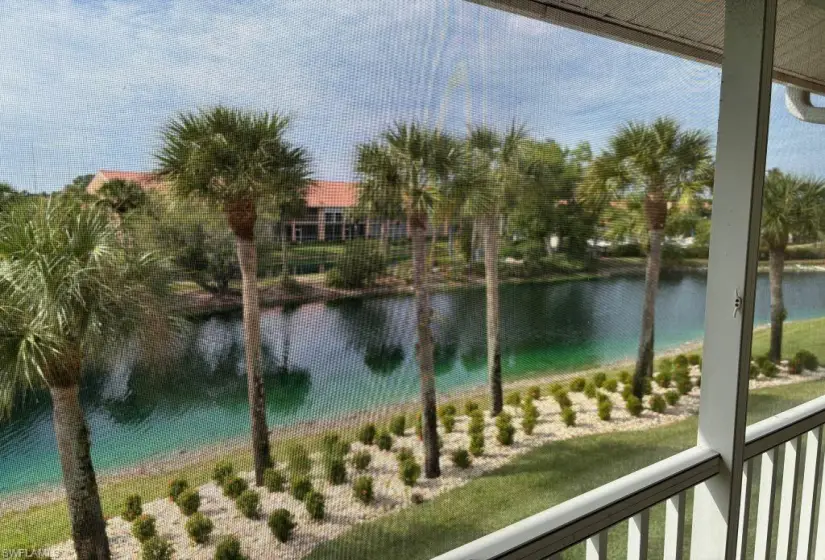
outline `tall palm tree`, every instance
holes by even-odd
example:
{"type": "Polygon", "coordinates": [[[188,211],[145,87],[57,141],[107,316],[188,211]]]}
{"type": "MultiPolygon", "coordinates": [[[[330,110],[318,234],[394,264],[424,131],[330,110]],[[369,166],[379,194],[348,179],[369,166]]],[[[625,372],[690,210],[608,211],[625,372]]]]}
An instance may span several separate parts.
{"type": "Polygon", "coordinates": [[[371,142],[357,146],[356,171],[361,177],[358,188],[357,211],[369,218],[377,218],[381,220],[380,241],[381,251],[386,259],[389,255],[389,226],[392,221],[402,219],[404,215],[403,202],[401,198],[401,190],[395,186],[399,180],[396,169],[385,147],[380,142],[371,142]]]}
{"type": "Polygon", "coordinates": [[[412,241],[413,278],[416,303],[417,356],[419,367],[422,408],[422,430],[425,452],[425,477],[432,478],[440,476],[439,450],[438,446],[434,357],[434,344],[431,324],[432,312],[430,300],[429,276],[426,239],[428,226],[440,195],[439,188],[447,183],[455,169],[458,147],[453,139],[440,131],[427,129],[418,124],[398,123],[381,135],[380,141],[360,147],[356,168],[365,180],[358,183],[363,186],[374,180],[386,190],[385,201],[398,201],[409,224],[412,241]]]}
{"type": "Polygon", "coordinates": [[[8,413],[19,392],[44,387],[51,395],[53,419],[75,550],[79,559],[109,559],[110,552],[94,469],[90,453],[90,435],[79,397],[79,387],[85,361],[130,334],[157,332],[162,281],[158,260],[150,254],[132,250],[123,240],[123,236],[108,210],[97,205],[84,205],[72,197],[57,195],[16,205],[6,213],[0,227],[0,412],[8,413]]]}
{"type": "Polygon", "coordinates": [[[180,196],[193,196],[202,198],[221,209],[234,236],[242,280],[243,319],[245,342],[245,362],[247,374],[256,485],[263,483],[263,472],[271,463],[266,416],[266,406],[261,364],[260,311],[257,284],[257,255],[255,245],[255,227],[260,207],[287,199],[302,198],[309,184],[309,157],[303,148],[293,146],[285,137],[289,119],[277,114],[248,112],[224,107],[217,107],[195,113],[184,113],[171,120],[163,131],[164,144],[157,156],[161,175],[170,181],[173,191],[180,196]]]}
{"type": "Polygon", "coordinates": [[[491,396],[491,414],[495,416],[501,412],[503,407],[500,329],[500,313],[498,268],[499,260],[499,239],[502,227],[502,221],[508,209],[512,206],[524,184],[524,175],[521,168],[527,137],[524,127],[513,125],[503,134],[486,127],[474,127],[469,131],[462,160],[461,177],[455,195],[462,199],[465,213],[474,218],[481,227],[483,239],[485,267],[487,356],[488,379],[491,396]]]}
{"type": "Polygon", "coordinates": [[[769,253],[769,271],[771,302],[771,330],[769,356],[772,361],[777,362],[781,359],[783,324],[786,317],[783,294],[782,281],[786,249],[792,235],[813,237],[820,232],[825,224],[825,184],[822,180],[783,172],[777,169],[771,169],[767,174],[764,187],[761,229],[761,238],[769,253]]]}
{"type": "Polygon", "coordinates": [[[700,180],[708,176],[707,169],[711,164],[709,134],[698,130],[685,130],[672,118],[659,118],[650,124],[631,122],[621,128],[609,141],[608,148],[590,167],[588,177],[583,186],[585,198],[599,199],[605,207],[617,199],[623,199],[618,210],[628,212],[637,206],[641,211],[646,229],[648,251],[646,268],[645,289],[638,354],[633,381],[633,393],[642,396],[644,378],[652,374],[654,350],[655,303],[658,290],[664,234],[670,207],[702,192],[708,186],[700,180]]]}

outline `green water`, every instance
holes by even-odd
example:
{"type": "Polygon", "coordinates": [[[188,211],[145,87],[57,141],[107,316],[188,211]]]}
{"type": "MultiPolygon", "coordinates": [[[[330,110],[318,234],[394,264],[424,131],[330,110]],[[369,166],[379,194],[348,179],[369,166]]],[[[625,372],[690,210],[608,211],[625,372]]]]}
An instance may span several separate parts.
{"type": "MultiPolygon", "coordinates": [[[[116,469],[159,454],[185,450],[247,433],[249,424],[240,317],[213,317],[191,325],[174,351],[155,364],[137,364],[131,347],[113,353],[92,369],[81,394],[93,437],[93,458],[98,470],[116,469]]],[[[266,391],[270,426],[287,428],[298,422],[333,418],[356,411],[417,398],[419,387],[414,352],[414,307],[409,296],[310,304],[289,310],[273,309],[262,312],[266,391]]],[[[510,380],[541,372],[566,372],[633,356],[637,342],[643,287],[642,277],[503,286],[501,292],[504,379],[510,380]]],[[[433,296],[435,338],[437,345],[437,387],[442,391],[483,384],[485,376],[484,289],[467,289],[433,296]]],[[[17,491],[61,480],[47,395],[28,397],[10,421],[0,425],[0,493],[17,491]]],[[[699,274],[667,275],[662,279],[656,321],[657,348],[662,349],[702,337],[706,278],[699,274]]],[[[813,274],[787,274],[786,299],[790,320],[825,316],[825,276],[813,274]]],[[[766,322],[768,315],[767,278],[758,279],[757,322],[766,322]]]]}

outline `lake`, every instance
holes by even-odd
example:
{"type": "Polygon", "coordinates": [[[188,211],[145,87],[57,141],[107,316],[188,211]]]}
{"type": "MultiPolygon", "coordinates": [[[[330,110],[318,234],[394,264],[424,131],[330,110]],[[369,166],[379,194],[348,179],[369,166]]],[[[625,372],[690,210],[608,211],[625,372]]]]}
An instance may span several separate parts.
{"type": "MultiPolygon", "coordinates": [[[[93,437],[93,460],[100,471],[122,467],[159,454],[195,448],[246,433],[249,425],[240,315],[221,316],[201,320],[187,327],[173,353],[154,364],[139,364],[133,346],[116,350],[91,368],[81,393],[93,437]]],[[[262,314],[265,373],[270,427],[287,426],[303,421],[334,418],[352,412],[417,398],[419,387],[414,352],[414,305],[409,295],[264,310],[262,314]]],[[[566,372],[635,356],[644,283],[641,275],[596,280],[508,285],[501,288],[503,369],[506,381],[541,373],[566,372]]],[[[433,298],[438,390],[446,391],[485,383],[484,290],[480,287],[436,294],[433,298]]],[[[48,395],[29,395],[8,422],[0,424],[0,494],[61,481],[48,395]]],[[[656,348],[665,349],[702,337],[705,299],[704,274],[665,274],[661,282],[656,321],[656,348]]],[[[785,284],[789,320],[825,316],[825,274],[787,273],[785,284]]],[[[759,276],[756,323],[768,320],[768,277],[759,276]]]]}

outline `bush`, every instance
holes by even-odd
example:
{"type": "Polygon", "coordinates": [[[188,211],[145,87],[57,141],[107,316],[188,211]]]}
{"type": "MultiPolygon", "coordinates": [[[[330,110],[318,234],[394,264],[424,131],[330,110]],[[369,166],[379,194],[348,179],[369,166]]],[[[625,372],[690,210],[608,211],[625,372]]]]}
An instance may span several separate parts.
{"type": "Polygon", "coordinates": [[[632,381],[632,377],[629,371],[623,370],[619,372],[618,377],[619,381],[623,383],[624,384],[628,384],[632,381]]]}
{"type": "Polygon", "coordinates": [[[622,390],[621,395],[624,401],[627,401],[629,397],[633,395],[632,390],[632,386],[629,384],[625,385],[624,385],[622,390]]]}
{"type": "Polygon", "coordinates": [[[421,466],[413,459],[407,459],[399,463],[399,476],[401,480],[406,486],[411,487],[415,485],[421,474],[421,466]]]}
{"type": "Polygon", "coordinates": [[[607,379],[603,385],[603,389],[610,392],[616,392],[617,390],[618,383],[616,379],[607,379]]]}
{"type": "Polygon", "coordinates": [[[374,500],[373,485],[373,478],[369,476],[363,476],[356,479],[353,484],[353,496],[362,503],[366,505],[370,504],[374,500]]]}
{"type": "Polygon", "coordinates": [[[369,466],[371,462],[371,454],[367,451],[361,451],[354,454],[352,458],[352,463],[356,470],[362,471],[366,470],[369,466]]]}
{"type": "Polygon", "coordinates": [[[600,391],[596,393],[596,403],[600,403],[604,401],[610,401],[609,395],[600,391]]]}
{"type": "Polygon", "coordinates": [[[483,455],[485,446],[484,437],[483,433],[474,433],[470,435],[469,451],[472,455],[476,457],[483,455]]]}
{"type": "Polygon", "coordinates": [[[675,377],[676,389],[682,394],[688,394],[692,390],[693,386],[693,382],[687,374],[681,374],[675,377]]]}
{"type": "Polygon", "coordinates": [[[229,535],[221,539],[216,548],[214,560],[247,560],[247,557],[242,553],[241,544],[237,537],[229,535]]]}
{"type": "Polygon", "coordinates": [[[305,496],[304,501],[306,509],[309,514],[311,519],[316,520],[323,520],[325,515],[325,500],[323,495],[319,491],[312,490],[305,496]]]}
{"type": "Polygon", "coordinates": [[[749,372],[749,378],[751,379],[755,379],[759,376],[760,372],[760,367],[755,364],[752,362],[750,363],[749,372]]]}
{"type": "Polygon", "coordinates": [[[237,509],[246,517],[250,519],[257,519],[260,515],[260,497],[258,493],[253,490],[246,490],[240,494],[235,501],[237,509]]]}
{"type": "Polygon", "coordinates": [[[414,427],[415,433],[419,440],[423,439],[423,422],[421,413],[417,413],[415,420],[415,423],[414,427]]]}
{"type": "Polygon", "coordinates": [[[131,522],[133,521],[142,514],[142,501],[140,495],[133,494],[128,496],[127,496],[124,507],[120,516],[125,520],[131,522]]]}
{"type": "Polygon", "coordinates": [[[598,417],[604,421],[609,421],[611,417],[611,414],[613,406],[612,402],[609,400],[599,401],[597,408],[598,417]]]}
{"type": "Polygon", "coordinates": [[[561,410],[561,416],[562,420],[566,426],[570,427],[575,426],[576,418],[576,413],[572,408],[568,407],[561,410]]]}
{"type": "Polygon", "coordinates": [[[660,414],[665,412],[667,406],[664,398],[660,395],[653,395],[649,400],[649,408],[653,411],[660,414]]]}
{"type": "Polygon", "coordinates": [[[361,443],[365,445],[372,445],[375,439],[377,431],[375,425],[371,423],[365,425],[360,429],[359,433],[358,438],[361,443]]]}
{"type": "Polygon", "coordinates": [[[570,381],[569,388],[571,392],[582,392],[585,388],[586,384],[586,380],[581,377],[577,377],[570,381]]]}
{"type": "Polygon", "coordinates": [[[185,523],[185,528],[189,536],[194,543],[201,544],[207,542],[214,527],[212,521],[200,512],[194,512],[185,523]]]}
{"type": "Polygon", "coordinates": [[[396,460],[399,464],[407,460],[414,459],[414,454],[411,448],[407,447],[401,447],[396,453],[396,460]]]}
{"type": "Polygon", "coordinates": [[[299,474],[307,474],[311,471],[312,465],[312,460],[306,448],[301,445],[291,445],[287,451],[288,462],[290,473],[294,475],[299,474]]]}
{"type": "Polygon", "coordinates": [[[538,420],[539,414],[538,408],[534,405],[532,401],[527,401],[523,408],[522,427],[526,435],[532,435],[538,420]]]}
{"type": "Polygon", "coordinates": [[[672,374],[673,368],[673,361],[669,358],[663,358],[658,361],[657,369],[659,373],[668,374],[672,374]]]}
{"type": "Polygon", "coordinates": [[[236,499],[243,492],[248,489],[248,483],[243,479],[235,476],[225,481],[223,491],[224,495],[232,499],[236,499]]]}
{"type": "Polygon", "coordinates": [[[167,495],[173,500],[171,501],[177,501],[177,499],[180,495],[182,493],[189,488],[189,483],[184,479],[179,477],[170,481],[168,487],[168,491],[167,495]]]}
{"type": "Polygon", "coordinates": [[[339,434],[326,434],[322,440],[322,449],[326,460],[335,459],[343,459],[350,450],[351,448],[350,442],[342,441],[339,434]]]}
{"type": "Polygon", "coordinates": [[[598,388],[602,388],[604,384],[607,380],[607,375],[603,372],[598,372],[593,375],[593,381],[594,385],[598,388]]]}
{"type": "Polygon", "coordinates": [[[484,429],[484,414],[479,410],[473,412],[470,416],[470,421],[468,427],[468,434],[483,433],[484,429]]]}
{"type": "Polygon", "coordinates": [[[689,364],[688,357],[683,354],[678,354],[673,360],[674,367],[679,368],[686,368],[689,364]]]}
{"type": "Polygon", "coordinates": [[[672,378],[671,374],[662,372],[655,376],[655,380],[659,387],[664,388],[669,388],[671,384],[672,378]]]}
{"type": "Polygon", "coordinates": [[[458,413],[456,407],[452,404],[448,403],[439,407],[438,412],[438,416],[449,415],[454,416],[458,413]]]}
{"type": "Polygon", "coordinates": [[[586,397],[591,399],[596,397],[597,391],[597,387],[592,381],[588,381],[585,386],[583,391],[586,397]]]}
{"type": "Polygon", "coordinates": [[[455,423],[456,421],[454,416],[450,414],[442,414],[440,417],[441,422],[444,429],[445,433],[452,433],[454,429],[455,423]]]}
{"type": "Polygon", "coordinates": [[[679,391],[673,390],[668,390],[664,395],[665,400],[669,406],[673,406],[677,404],[680,399],[680,395],[679,391]]]}
{"type": "Polygon", "coordinates": [[[479,410],[479,406],[477,402],[473,401],[467,401],[464,406],[464,411],[465,415],[469,416],[474,412],[479,410]]]}
{"type": "Polygon", "coordinates": [[[642,378],[642,392],[644,395],[648,395],[652,394],[652,383],[650,378],[646,376],[642,378]]]}
{"type": "Polygon", "coordinates": [[[273,468],[267,468],[263,474],[263,484],[269,492],[281,492],[284,490],[285,480],[285,476],[280,471],[273,468]]]}
{"type": "Polygon", "coordinates": [[[797,362],[802,368],[796,370],[801,374],[801,369],[812,371],[818,370],[819,366],[819,362],[816,355],[806,350],[801,350],[796,353],[791,361],[791,363],[797,362]]]}
{"type": "Polygon", "coordinates": [[[392,418],[389,425],[389,430],[392,434],[396,436],[401,437],[405,435],[406,425],[406,417],[403,415],[399,415],[392,418]]]}
{"type": "Polygon", "coordinates": [[[313,490],[313,485],[308,475],[297,475],[292,478],[290,485],[290,493],[298,500],[303,500],[308,493],[313,490]]]}
{"type": "Polygon", "coordinates": [[[694,353],[687,356],[688,361],[689,365],[693,366],[697,366],[701,367],[702,363],[702,359],[701,355],[697,353],[694,353]]]}
{"type": "Polygon", "coordinates": [[[426,501],[425,500],[422,494],[415,492],[414,491],[411,495],[411,502],[414,504],[418,505],[422,504],[426,501]]]}
{"type": "Polygon", "coordinates": [[[172,544],[167,540],[157,536],[154,536],[142,543],[141,560],[171,560],[174,550],[172,544]]]}
{"type": "Polygon", "coordinates": [[[508,405],[516,407],[520,406],[521,402],[521,396],[519,392],[512,392],[507,394],[504,401],[506,405],[508,405]]]}
{"type": "Polygon", "coordinates": [[[560,408],[566,408],[572,406],[572,403],[566,391],[561,391],[563,392],[556,393],[554,396],[555,399],[560,408]]]}
{"type": "Polygon", "coordinates": [[[455,466],[462,469],[466,469],[470,467],[472,462],[472,459],[467,449],[458,449],[451,454],[451,460],[455,466]]]}
{"type": "Polygon", "coordinates": [[[548,388],[548,392],[550,395],[555,397],[558,393],[565,392],[564,386],[559,383],[552,383],[548,388]]]}
{"type": "Polygon", "coordinates": [[[335,485],[342,484],[346,481],[347,472],[344,459],[339,457],[327,459],[325,465],[325,469],[327,481],[331,484],[335,485]]]}
{"type": "Polygon", "coordinates": [[[539,386],[532,386],[527,389],[527,397],[533,400],[537,400],[541,398],[541,390],[539,386]]]}
{"type": "Polygon", "coordinates": [[[384,272],[386,265],[383,255],[378,244],[369,240],[351,240],[346,243],[344,250],[337,259],[334,267],[327,273],[326,280],[327,284],[332,287],[348,289],[355,289],[372,285],[380,274],[384,272]]]}
{"type": "Polygon", "coordinates": [[[775,378],[778,374],[778,367],[772,362],[769,361],[765,362],[761,368],[761,372],[765,377],[770,378],[775,378]]]}
{"type": "Polygon", "coordinates": [[[279,542],[288,542],[292,532],[296,525],[293,519],[292,513],[286,509],[280,508],[275,510],[269,515],[267,523],[272,533],[279,542]]]}
{"type": "Polygon", "coordinates": [[[387,431],[382,431],[378,436],[376,442],[379,449],[383,451],[387,451],[391,450],[393,441],[392,442],[392,437],[387,431]]]}
{"type": "Polygon", "coordinates": [[[220,461],[215,466],[212,474],[212,478],[219,486],[223,486],[227,479],[234,477],[234,468],[231,462],[227,461],[220,461]]]}
{"type": "Polygon", "coordinates": [[[133,536],[140,542],[142,543],[156,535],[156,520],[154,516],[146,514],[142,514],[133,522],[131,531],[133,536]]]}
{"type": "Polygon", "coordinates": [[[181,512],[186,516],[190,516],[198,511],[200,504],[200,497],[198,491],[194,489],[189,489],[180,494],[176,502],[181,512]]]}
{"type": "Polygon", "coordinates": [[[507,412],[502,412],[496,417],[495,424],[498,430],[497,437],[498,442],[503,445],[512,445],[514,438],[515,429],[512,425],[512,418],[507,412]]]}
{"type": "Polygon", "coordinates": [[[637,417],[641,415],[643,409],[643,405],[640,399],[635,396],[631,394],[626,400],[626,409],[632,416],[637,417]]]}

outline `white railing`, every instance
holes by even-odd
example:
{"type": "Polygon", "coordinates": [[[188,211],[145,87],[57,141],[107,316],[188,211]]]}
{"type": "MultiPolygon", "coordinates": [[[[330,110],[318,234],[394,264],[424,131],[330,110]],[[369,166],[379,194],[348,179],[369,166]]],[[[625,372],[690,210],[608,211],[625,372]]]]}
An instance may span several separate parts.
{"type": "MultiPolygon", "coordinates": [[[[687,490],[720,473],[721,461],[718,454],[706,448],[694,447],[439,556],[436,560],[526,560],[552,558],[574,545],[585,542],[587,560],[606,559],[610,529],[623,521],[628,523],[627,556],[628,560],[642,560],[650,557],[678,560],[684,557],[685,499],[687,490]],[[648,533],[651,507],[665,502],[664,550],[649,552],[648,533]]],[[[795,538],[797,560],[825,557],[825,492],[820,491],[823,474],[822,439],[825,422],[825,397],[821,397],[751,426],[747,430],[737,558],[765,559],[774,557],[778,560],[791,558],[795,538]],[[758,463],[759,476],[755,531],[749,531],[754,476],[758,463]],[[775,521],[780,448],[782,452],[782,472],[778,516],[775,521]],[[815,515],[817,503],[821,514],[815,515]]]]}

